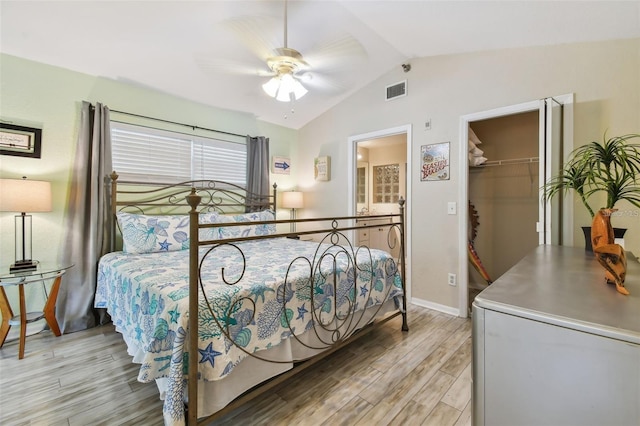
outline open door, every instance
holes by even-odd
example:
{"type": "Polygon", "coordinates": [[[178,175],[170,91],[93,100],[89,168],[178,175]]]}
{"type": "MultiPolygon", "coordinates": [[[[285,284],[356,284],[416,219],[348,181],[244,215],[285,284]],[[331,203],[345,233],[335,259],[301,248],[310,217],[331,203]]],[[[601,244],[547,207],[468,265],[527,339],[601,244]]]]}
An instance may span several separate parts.
{"type": "MultiPolygon", "coordinates": [[[[544,184],[561,170],[564,157],[563,126],[563,103],[553,98],[545,98],[540,101],[540,158],[539,187],[542,188],[544,184]]],[[[563,245],[563,215],[564,193],[551,200],[540,204],[540,221],[538,227],[540,244],[546,244],[563,245]]]]}
{"type": "MultiPolygon", "coordinates": [[[[358,176],[358,168],[365,164],[358,164],[358,146],[367,147],[366,141],[371,141],[391,139],[395,136],[403,135],[402,141],[406,154],[399,163],[406,163],[402,166],[405,177],[404,189],[405,199],[405,240],[406,270],[404,274],[408,302],[411,300],[411,225],[412,221],[411,202],[411,170],[412,124],[350,136],[348,140],[349,147],[347,160],[348,174],[349,178],[347,184],[347,214],[356,215],[360,212],[367,212],[374,215],[374,210],[382,212],[381,208],[376,205],[376,201],[372,197],[373,192],[369,191],[369,197],[359,198],[357,190],[358,176]],[[359,201],[369,201],[362,203],[359,201]]],[[[373,166],[372,159],[367,158],[367,169],[371,172],[373,166]]],[[[355,231],[350,231],[351,241],[356,241],[355,231]]],[[[388,143],[382,143],[383,146],[388,146],[388,143]]],[[[394,207],[398,206],[394,202],[394,207]]]]}

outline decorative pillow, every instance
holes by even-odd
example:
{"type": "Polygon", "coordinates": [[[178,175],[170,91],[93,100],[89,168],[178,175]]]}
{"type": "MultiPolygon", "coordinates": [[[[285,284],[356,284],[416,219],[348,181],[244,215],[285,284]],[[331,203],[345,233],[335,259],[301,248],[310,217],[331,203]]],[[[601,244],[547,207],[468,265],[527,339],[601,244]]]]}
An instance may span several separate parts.
{"type": "MultiPolygon", "coordinates": [[[[269,235],[277,233],[275,224],[261,224],[259,225],[254,225],[227,227],[223,227],[219,228],[220,232],[220,238],[224,239],[229,238],[235,238],[251,236],[269,235]]],[[[233,223],[244,222],[267,221],[274,220],[275,216],[274,212],[270,210],[262,210],[264,211],[233,215],[219,215],[217,219],[218,223],[233,223]]]]}
{"type": "Polygon", "coordinates": [[[147,253],[167,251],[177,251],[189,248],[189,216],[151,216],[118,212],[117,217],[122,234],[123,242],[123,251],[126,253],[147,253]]]}
{"type": "MultiPolygon", "coordinates": [[[[122,234],[124,252],[134,254],[184,250],[189,248],[189,216],[177,215],[156,216],[118,212],[117,218],[122,234]]],[[[219,228],[200,229],[199,240],[216,240],[220,238],[220,232],[219,228]]],[[[219,214],[211,212],[200,214],[199,223],[218,223],[219,214]]]]}

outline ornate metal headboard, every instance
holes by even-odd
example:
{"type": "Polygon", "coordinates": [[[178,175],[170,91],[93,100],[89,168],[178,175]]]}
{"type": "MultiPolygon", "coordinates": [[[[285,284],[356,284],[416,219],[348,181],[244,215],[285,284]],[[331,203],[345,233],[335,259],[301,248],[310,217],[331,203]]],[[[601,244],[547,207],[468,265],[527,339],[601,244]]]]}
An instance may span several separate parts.
{"type": "Polygon", "coordinates": [[[122,211],[133,213],[156,215],[187,215],[191,209],[186,199],[193,187],[202,200],[199,206],[200,211],[213,211],[226,214],[239,213],[269,209],[276,211],[277,184],[273,184],[272,194],[268,195],[251,193],[241,186],[232,183],[215,180],[193,180],[172,184],[156,182],[130,181],[118,180],[119,176],[115,171],[110,174],[111,196],[111,208],[114,219],[111,246],[111,250],[115,250],[117,229],[116,213],[122,211]]]}

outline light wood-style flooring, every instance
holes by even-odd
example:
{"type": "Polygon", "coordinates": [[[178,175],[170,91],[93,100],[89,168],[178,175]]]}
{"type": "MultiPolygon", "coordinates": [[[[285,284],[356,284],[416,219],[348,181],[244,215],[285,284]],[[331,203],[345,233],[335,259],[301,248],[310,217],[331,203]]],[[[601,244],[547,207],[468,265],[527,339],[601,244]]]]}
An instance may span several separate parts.
{"type": "MultiPolygon", "coordinates": [[[[471,321],[410,305],[408,333],[400,332],[400,318],[393,319],[380,328],[215,422],[221,425],[471,425],[471,321]]],[[[0,350],[0,425],[162,425],[162,405],[155,384],[137,383],[137,365],[133,364],[121,337],[110,325],[57,337],[48,330],[26,338],[25,359],[17,360],[18,341],[8,341],[0,350]]]]}

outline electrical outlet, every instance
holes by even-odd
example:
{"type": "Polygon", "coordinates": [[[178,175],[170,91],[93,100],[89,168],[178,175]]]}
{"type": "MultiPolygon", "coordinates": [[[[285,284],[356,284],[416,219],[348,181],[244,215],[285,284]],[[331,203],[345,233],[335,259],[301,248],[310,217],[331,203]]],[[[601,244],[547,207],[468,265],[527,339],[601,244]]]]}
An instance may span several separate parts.
{"type": "Polygon", "coordinates": [[[448,284],[451,286],[456,286],[456,274],[452,273],[449,273],[448,276],[448,284]]]}
{"type": "Polygon", "coordinates": [[[447,213],[450,215],[455,215],[457,212],[457,207],[456,202],[448,202],[447,207],[447,213]]]}
{"type": "Polygon", "coordinates": [[[431,119],[427,119],[429,120],[425,121],[425,130],[431,130],[431,119]]]}

